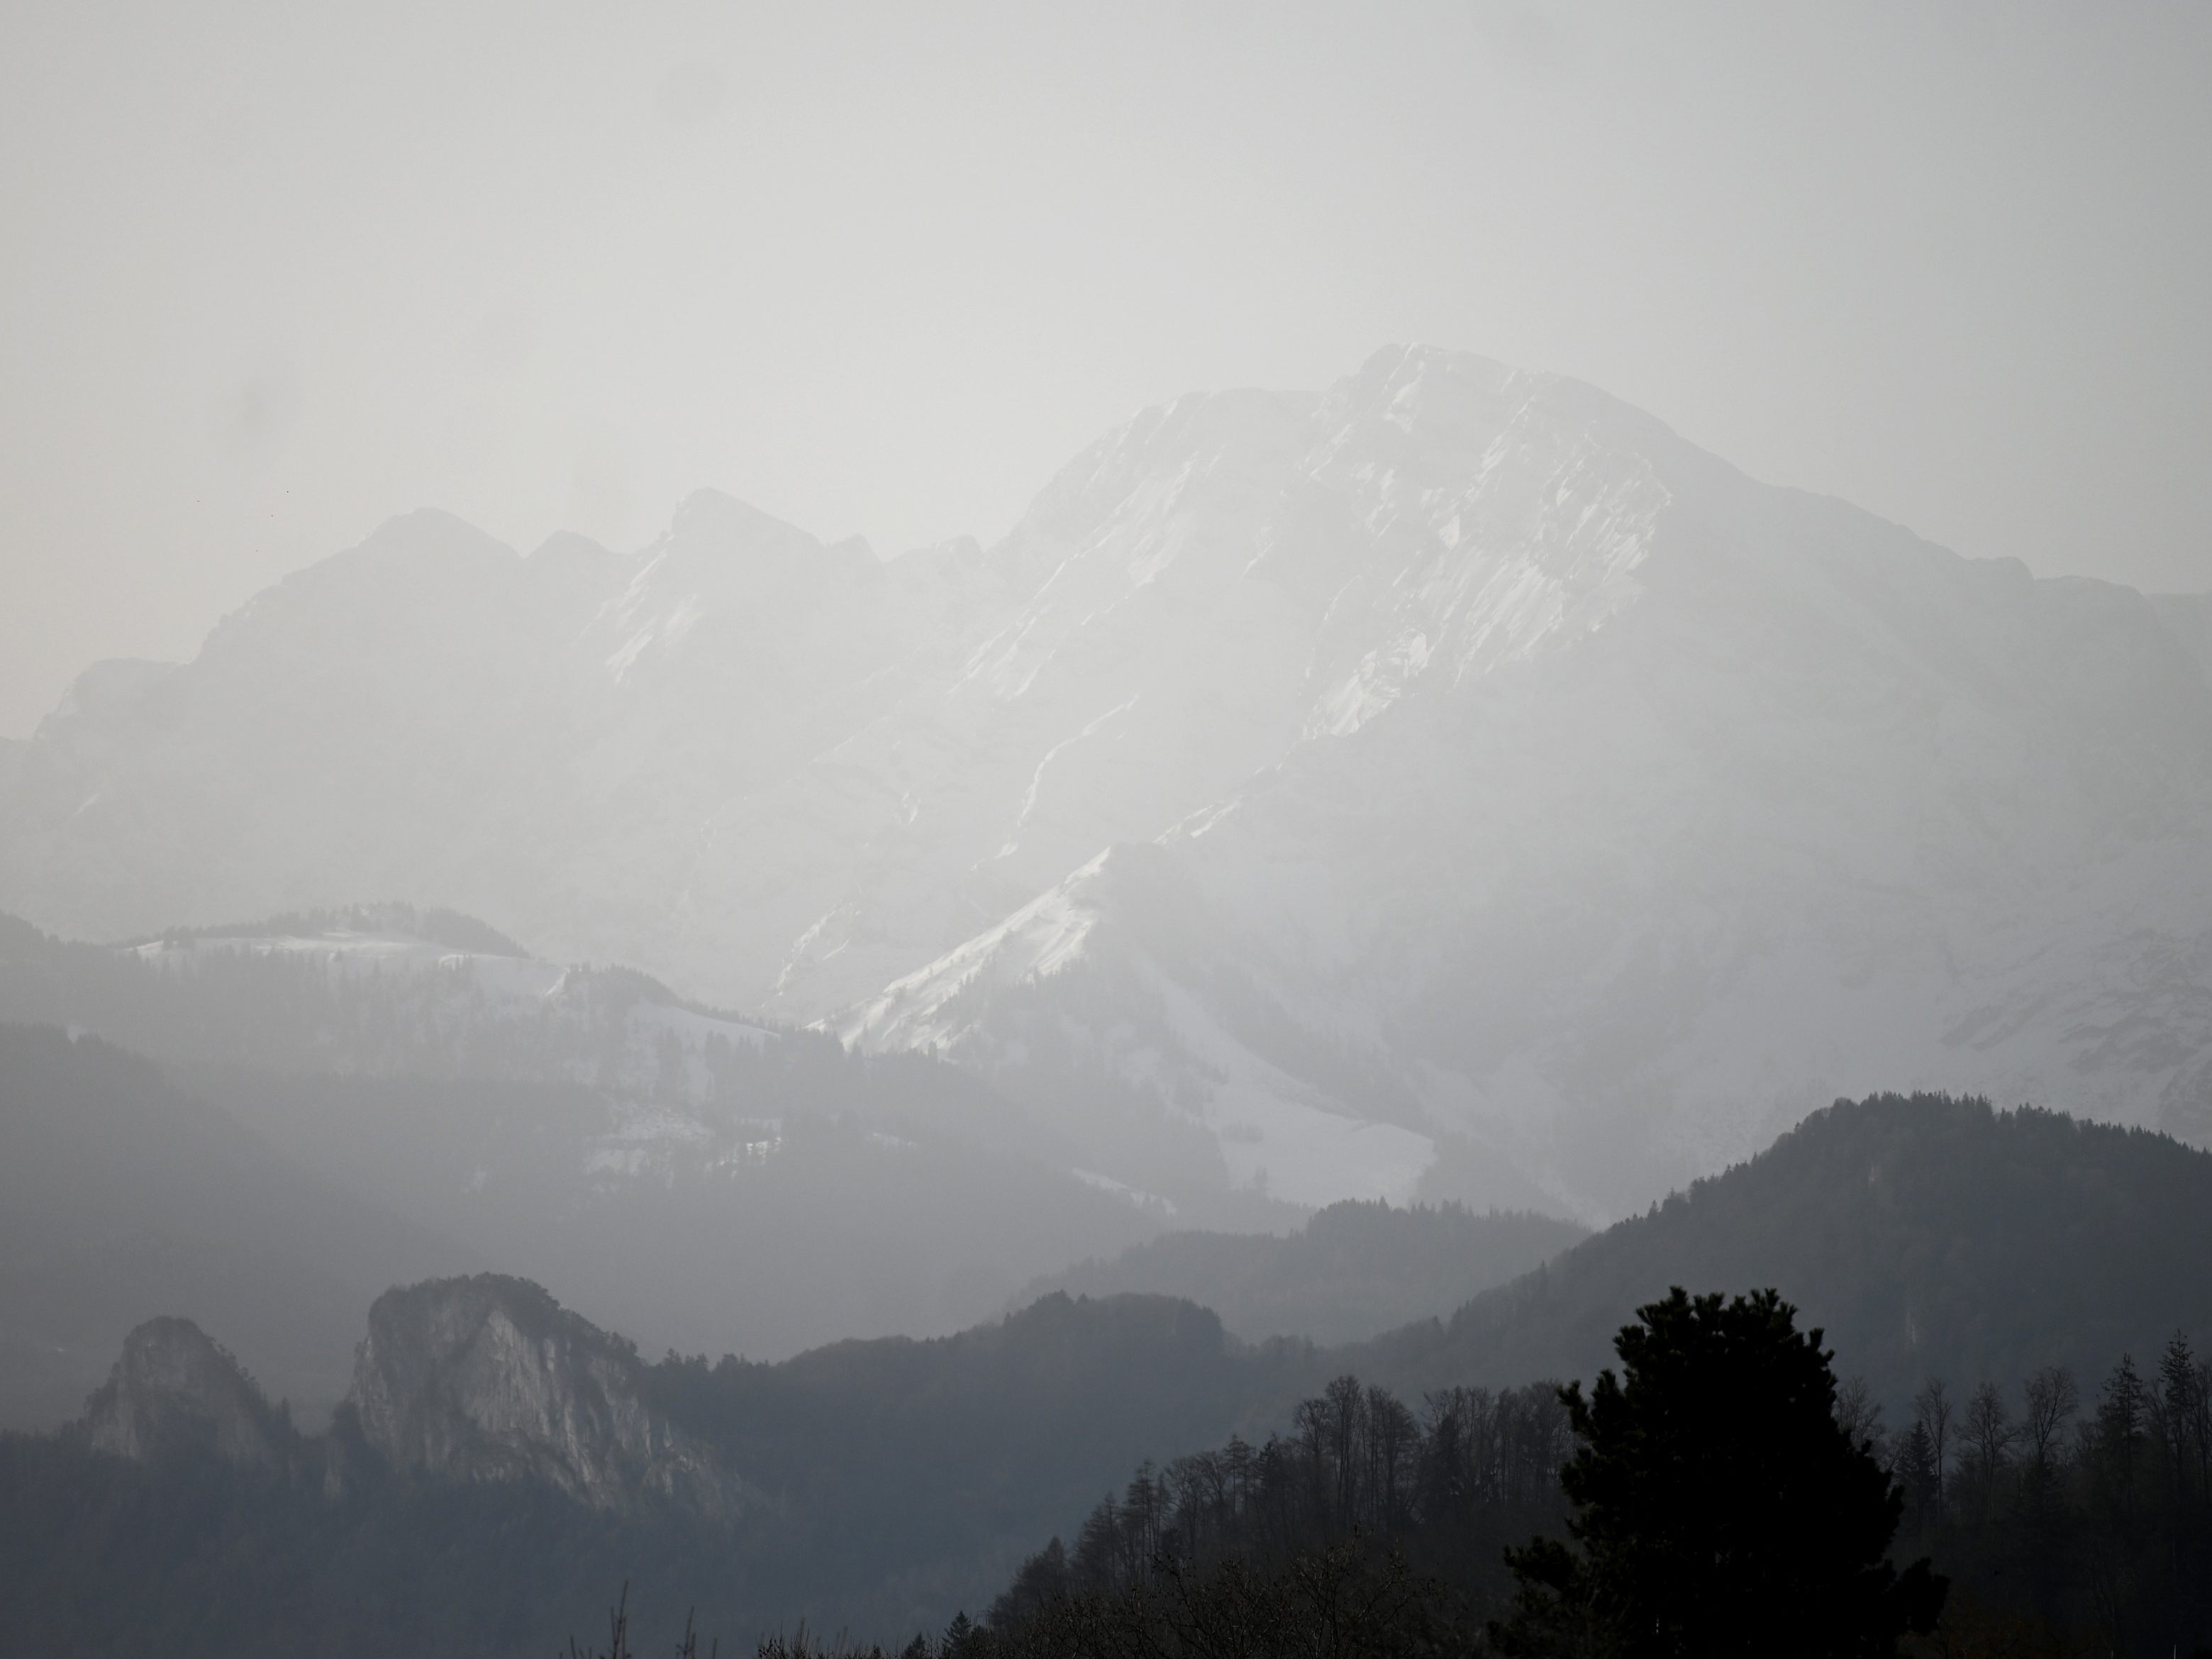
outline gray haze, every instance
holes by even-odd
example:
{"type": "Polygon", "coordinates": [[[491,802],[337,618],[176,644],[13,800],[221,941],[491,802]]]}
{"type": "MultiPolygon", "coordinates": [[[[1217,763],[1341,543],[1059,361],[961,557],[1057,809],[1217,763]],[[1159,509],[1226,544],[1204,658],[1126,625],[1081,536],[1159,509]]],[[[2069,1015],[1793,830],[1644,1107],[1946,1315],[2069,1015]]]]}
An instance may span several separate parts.
{"type": "Polygon", "coordinates": [[[190,655],[211,623],[270,580],[421,504],[447,507],[518,547],[568,526],[627,550],[651,536],[688,489],[712,483],[830,538],[860,532],[882,550],[1007,529],[1040,478],[1129,410],[1198,386],[1323,386],[1385,339],[1426,339],[1583,376],[1765,478],[1839,494],[1964,551],[2165,590],[2212,587],[2208,222],[2212,191],[2212,10],[2189,5],[1782,9],[1762,4],[1042,7],[383,5],[351,13],[237,4],[173,9],[18,1],[0,21],[0,734],[26,733],[92,658],[190,655]]]}

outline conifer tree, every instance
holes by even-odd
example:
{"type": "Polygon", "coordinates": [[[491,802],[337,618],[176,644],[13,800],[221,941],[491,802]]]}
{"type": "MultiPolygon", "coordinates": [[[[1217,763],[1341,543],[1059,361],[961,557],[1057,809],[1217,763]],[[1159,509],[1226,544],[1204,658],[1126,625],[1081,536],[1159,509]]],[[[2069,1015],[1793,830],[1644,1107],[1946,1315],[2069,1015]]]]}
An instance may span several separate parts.
{"type": "Polygon", "coordinates": [[[1561,1477],[1577,1513],[1568,1524],[1573,1545],[1542,1539],[1508,1555],[1518,1583],[1515,1615],[1492,1634],[1508,1655],[1617,1655],[1622,1659],[1728,1659],[1785,1652],[1811,1659],[1888,1659],[1905,1634],[1932,1629],[1947,1588],[1923,1560],[1899,1574],[1885,1559],[1901,1514],[1901,1493],[1836,1415],[1836,1382],[1819,1331],[1798,1332],[1793,1308],[1771,1290],[1726,1301],[1717,1295],[1692,1298],[1680,1289],[1646,1308],[1614,1340],[1622,1372],[1602,1371],[1589,1393],[1571,1383],[1561,1394],[1580,1444],[1561,1477]]]}

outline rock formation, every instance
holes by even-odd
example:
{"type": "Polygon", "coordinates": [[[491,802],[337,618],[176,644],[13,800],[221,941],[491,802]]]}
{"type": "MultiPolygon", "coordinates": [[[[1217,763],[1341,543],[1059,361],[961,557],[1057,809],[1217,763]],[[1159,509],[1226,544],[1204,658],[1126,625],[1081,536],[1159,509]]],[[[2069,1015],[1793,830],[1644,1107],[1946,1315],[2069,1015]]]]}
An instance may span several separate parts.
{"type": "Polygon", "coordinates": [[[389,1291],[373,1306],[350,1398],[365,1443],[397,1469],[455,1482],[539,1479],[594,1508],[626,1510],[658,1499],[718,1516],[732,1513],[749,1502],[749,1492],[704,1443],[673,1424],[641,1396],[642,1365],[631,1346],[559,1306],[545,1291],[525,1279],[483,1273],[473,1278],[431,1281],[389,1291]]]}
{"type": "Polygon", "coordinates": [[[234,1357],[188,1319],[157,1316],[131,1331],[108,1382],[88,1400],[84,1426],[93,1449],[142,1462],[170,1452],[207,1449],[228,1463],[271,1470],[283,1467],[296,1437],[286,1413],[270,1404],[234,1357]]]}

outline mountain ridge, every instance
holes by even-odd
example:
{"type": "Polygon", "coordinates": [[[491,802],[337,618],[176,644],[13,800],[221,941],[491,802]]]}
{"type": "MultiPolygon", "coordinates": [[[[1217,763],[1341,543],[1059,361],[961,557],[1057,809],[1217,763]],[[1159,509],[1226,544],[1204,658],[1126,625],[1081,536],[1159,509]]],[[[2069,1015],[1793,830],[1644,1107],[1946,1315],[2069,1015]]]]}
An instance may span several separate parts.
{"type": "Polygon", "coordinates": [[[1135,1241],[1165,1225],[1171,1206],[1074,1170],[1071,1154],[963,1073],[925,1059],[852,1056],[823,1036],[734,1027],[646,994],[635,976],[490,957],[387,936],[272,939],[246,934],[138,951],[64,945],[0,924],[0,1426],[57,1422],[106,1371],[116,1341],[140,1319],[179,1304],[216,1323],[270,1383],[313,1414],[344,1393],[361,1314],[389,1283],[471,1267],[527,1272],[587,1312],[658,1343],[778,1358],[837,1335],[950,1330],[990,1314],[1028,1273],[1135,1241]]]}
{"type": "Polygon", "coordinates": [[[1868,1382],[1876,1401],[1902,1413],[1924,1376],[2011,1384],[2045,1366],[2064,1365],[2087,1378],[2128,1352],[2148,1357],[2178,1331],[2203,1341],[2212,1328],[2212,1154],[2148,1130],[2088,1122],[2029,1106],[1999,1111],[1985,1099],[1891,1094],[1837,1103],[1806,1118],[1753,1158],[1681,1189],[1509,1283],[1481,1292],[1449,1316],[1342,1350],[1346,1364],[1413,1389],[1470,1382],[1501,1386],[1542,1375],[1589,1376],[1611,1362],[1610,1339],[1630,1311],[1676,1286],[1778,1286],[1838,1353],[1838,1373],[1868,1382]]]}
{"type": "Polygon", "coordinates": [[[1176,1117],[1215,1143],[1220,1188],[1293,1200],[1450,1198],[1609,1217],[1751,1149],[1826,1099],[1885,1086],[1972,1090],[2212,1135],[2212,997],[2197,965],[2212,945],[2212,885],[2193,850],[2212,830],[2212,697],[2195,607],[1954,555],[1835,500],[1760,484],[1595,388],[1431,348],[1389,348],[1322,392],[1197,393],[1141,413],[1072,460],[1003,540],[875,559],[706,494],[638,560],[525,559],[440,517],[401,520],[228,620],[192,665],[106,690],[27,744],[0,804],[0,904],[83,934],[123,933],[392,893],[472,913],[564,958],[633,961],[693,994],[879,1049],[947,1054],[1079,1140],[1082,1167],[1142,1190],[1179,1157],[1146,1125],[1176,1117]]]}
{"type": "Polygon", "coordinates": [[[1512,1279],[1589,1236],[1577,1224],[1531,1212],[1471,1212],[1455,1205],[1401,1208],[1346,1200],[1317,1212],[1291,1235],[1171,1231],[1104,1260],[1094,1258],[1031,1282],[1015,1299],[1024,1303],[1053,1290],[1096,1297],[1127,1292],[1178,1295],[1216,1312],[1233,1335],[1251,1343],[1284,1335],[1328,1345],[1357,1341],[1457,1307],[1476,1291],[1512,1279]]]}

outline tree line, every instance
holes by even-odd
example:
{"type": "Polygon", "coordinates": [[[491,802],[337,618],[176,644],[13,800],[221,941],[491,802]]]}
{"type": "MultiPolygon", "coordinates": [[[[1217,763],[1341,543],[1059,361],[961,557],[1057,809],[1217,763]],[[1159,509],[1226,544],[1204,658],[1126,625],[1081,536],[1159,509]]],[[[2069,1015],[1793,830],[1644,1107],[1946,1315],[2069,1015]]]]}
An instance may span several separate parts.
{"type": "MultiPolygon", "coordinates": [[[[1541,1656],[1941,1655],[1946,1659],[2212,1656],[2212,1370],[2178,1334],[2147,1372],[2125,1355],[2092,1391],[2061,1366],[2039,1369],[2013,1390],[1928,1380],[1893,1429],[1863,1383],[1837,1382],[1820,1332],[1797,1330],[1794,1310],[1771,1291],[1727,1300],[1679,1292],[1640,1311],[1615,1342],[1623,1365],[1592,1386],[1439,1389],[1414,1407],[1346,1376],[1297,1407],[1283,1432],[1139,1468],[1126,1486],[1023,1564],[980,1624],[962,1616],[938,1638],[915,1637],[902,1659],[1252,1659],[1276,1653],[1359,1659],[1450,1652],[1541,1656]]],[[[800,1633],[763,1642],[760,1659],[801,1659],[831,1651],[800,1633]]]]}
{"type": "Polygon", "coordinates": [[[1142,1594],[1228,1563],[1274,1568],[1325,1553],[1352,1538],[1391,1542],[1408,1568],[1435,1570],[1455,1559],[1496,1569],[1466,1576],[1502,1583],[1504,1545],[1559,1521],[1565,1510],[1558,1475],[1573,1440],[1559,1389],[1547,1383],[1500,1390],[1455,1387],[1427,1395],[1418,1413],[1389,1391],[1344,1376],[1294,1409],[1290,1430],[1256,1446],[1234,1437],[1225,1447],[1140,1468],[1121,1494],[1105,1497],[1079,1528],[1071,1548],[1056,1539],[1024,1565],[988,1614],[994,1629],[1015,1628],[1057,1602],[1142,1594]]]}
{"type": "Polygon", "coordinates": [[[2071,1642],[2084,1650],[2148,1655],[2212,1653],[2212,1364],[2198,1359],[2186,1335],[2176,1334],[2148,1370],[2125,1354],[2092,1390],[2062,1366],[2041,1367],[2009,1392],[1986,1380],[1966,1392],[1930,1378],[1893,1431],[1861,1389],[1846,1389],[1841,1404],[1851,1427],[1893,1473],[1905,1499],[1901,1539],[1939,1559],[1958,1581],[1960,1600],[1982,1622],[2007,1630],[2019,1641],[2071,1642]]]}

